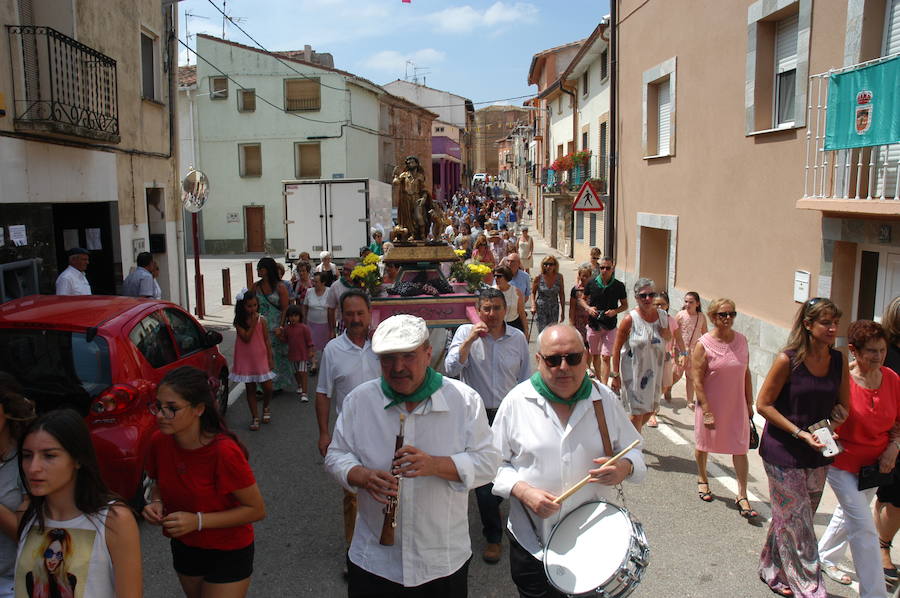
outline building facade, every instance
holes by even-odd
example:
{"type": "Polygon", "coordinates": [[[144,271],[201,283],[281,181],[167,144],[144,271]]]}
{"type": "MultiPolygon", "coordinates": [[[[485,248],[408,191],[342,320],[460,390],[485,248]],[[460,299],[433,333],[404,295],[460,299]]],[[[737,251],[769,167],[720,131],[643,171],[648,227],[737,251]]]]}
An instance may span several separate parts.
{"type": "Polygon", "coordinates": [[[500,106],[494,105],[475,110],[475,133],[473,138],[474,152],[474,167],[476,173],[485,173],[491,176],[499,176],[499,167],[497,142],[505,139],[519,126],[527,123],[529,111],[517,106],[500,106]]]}
{"type": "Polygon", "coordinates": [[[830,297],[844,310],[840,335],[854,318],[877,317],[900,287],[900,210],[897,203],[897,145],[828,152],[823,150],[824,127],[833,115],[823,110],[827,79],[818,75],[900,52],[900,0],[842,0],[821,3],[808,0],[764,0],[740,2],[741,8],[712,0],[683,5],[622,0],[619,14],[629,16],[619,23],[619,158],[616,220],[618,272],[629,284],[638,276],[648,276],[671,295],[673,308],[678,309],[685,291],[698,291],[705,302],[716,297],[732,297],[739,312],[735,327],[749,338],[752,373],[757,386],[783,344],[799,306],[810,297],[830,297]],[[667,35],[647,36],[646,31],[661,29],[667,35]],[[696,35],[696,31],[715,31],[715,35],[696,35]]]}
{"type": "Polygon", "coordinates": [[[351,73],[330,67],[331,55],[305,51],[272,53],[203,34],[197,36],[196,84],[182,88],[180,114],[193,124],[194,165],[209,176],[212,194],[202,213],[202,251],[215,254],[272,253],[284,252],[284,204],[281,181],[299,179],[369,178],[388,182],[404,151],[418,151],[416,142],[425,139],[430,147],[431,121],[434,115],[400,98],[391,99],[383,88],[351,73]]]}
{"type": "Polygon", "coordinates": [[[67,266],[66,250],[77,245],[89,249],[91,261],[87,274],[94,294],[116,294],[140,251],[154,251],[160,267],[159,283],[164,297],[184,304],[184,262],[182,248],[182,212],[178,182],[174,104],[177,13],[174,0],[138,0],[127,4],[85,0],[77,3],[48,0],[14,0],[0,3],[0,20],[5,26],[0,34],[0,97],[4,98],[0,121],[0,266],[37,259],[37,292],[52,293],[56,276],[67,266]]]}

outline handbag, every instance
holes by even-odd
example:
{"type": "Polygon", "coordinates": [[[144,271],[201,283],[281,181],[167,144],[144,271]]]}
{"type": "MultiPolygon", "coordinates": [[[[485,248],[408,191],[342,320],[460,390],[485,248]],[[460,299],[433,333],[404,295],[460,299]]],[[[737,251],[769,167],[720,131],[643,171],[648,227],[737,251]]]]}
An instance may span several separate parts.
{"type": "Polygon", "coordinates": [[[758,449],[760,442],[760,440],[755,424],[751,416],[749,419],[750,430],[749,449],[758,449]]]}
{"type": "Polygon", "coordinates": [[[858,476],[858,490],[860,491],[892,483],[894,479],[893,472],[887,473],[882,473],[878,463],[861,467],[858,476]]]}

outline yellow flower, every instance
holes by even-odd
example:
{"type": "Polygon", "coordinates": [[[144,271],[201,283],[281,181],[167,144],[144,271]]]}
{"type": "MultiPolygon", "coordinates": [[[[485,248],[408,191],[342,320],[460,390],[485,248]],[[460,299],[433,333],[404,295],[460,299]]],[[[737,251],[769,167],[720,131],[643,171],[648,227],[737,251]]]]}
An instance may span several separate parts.
{"type": "Polygon", "coordinates": [[[453,251],[457,256],[461,257],[465,256],[466,252],[465,250],[461,249],[457,249],[453,251]]]}
{"type": "Polygon", "coordinates": [[[363,265],[377,264],[380,260],[380,256],[373,253],[369,253],[363,260],[363,265]]]}

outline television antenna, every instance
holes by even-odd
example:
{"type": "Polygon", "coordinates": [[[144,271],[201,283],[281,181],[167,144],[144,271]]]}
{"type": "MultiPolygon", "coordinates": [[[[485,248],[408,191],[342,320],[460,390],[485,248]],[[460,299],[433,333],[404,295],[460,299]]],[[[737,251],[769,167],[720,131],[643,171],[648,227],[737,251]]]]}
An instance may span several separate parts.
{"type": "Polygon", "coordinates": [[[238,23],[242,23],[247,21],[247,19],[243,17],[233,17],[228,14],[226,8],[227,4],[227,0],[223,0],[222,15],[223,13],[222,22],[222,39],[226,39],[226,31],[227,23],[229,22],[237,24],[238,23]]]}
{"type": "MultiPolygon", "coordinates": [[[[190,41],[193,35],[189,33],[189,23],[191,18],[198,18],[207,20],[210,18],[185,10],[185,40],[187,45],[190,45],[190,41]]],[[[191,56],[191,52],[187,52],[187,65],[190,65],[191,56]]]]}
{"type": "Polygon", "coordinates": [[[418,85],[419,83],[419,75],[422,74],[422,85],[425,85],[425,76],[431,73],[431,69],[428,67],[419,67],[411,60],[407,60],[405,66],[405,75],[404,79],[418,85]],[[410,77],[410,71],[412,71],[412,75],[410,77]]]}

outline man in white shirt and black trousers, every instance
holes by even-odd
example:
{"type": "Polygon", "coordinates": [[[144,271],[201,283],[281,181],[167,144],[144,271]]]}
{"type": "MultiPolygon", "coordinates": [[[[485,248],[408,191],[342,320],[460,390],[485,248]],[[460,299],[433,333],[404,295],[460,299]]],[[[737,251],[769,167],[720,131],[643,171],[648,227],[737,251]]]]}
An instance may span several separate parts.
{"type": "Polygon", "coordinates": [[[582,337],[576,329],[568,325],[553,325],[541,332],[537,357],[538,371],[529,380],[516,386],[502,401],[493,424],[494,445],[500,452],[501,464],[493,483],[493,493],[511,499],[508,522],[511,574],[522,598],[543,597],[554,598],[563,596],[548,581],[542,564],[543,550],[552,529],[564,516],[585,502],[601,499],[611,501],[615,496],[614,486],[624,481],[641,482],[647,472],[640,445],[630,450],[612,466],[601,471],[601,465],[614,455],[641,437],[630,422],[615,394],[605,386],[592,383],[587,374],[587,361],[582,337]],[[612,454],[606,454],[594,405],[599,400],[607,427],[612,454]],[[595,477],[560,505],[552,501],[588,474],[595,477]]]}
{"type": "Polygon", "coordinates": [[[467,575],[471,552],[467,516],[469,490],[487,483],[495,475],[498,459],[482,402],[476,391],[458,381],[445,378],[429,367],[432,352],[424,319],[402,313],[386,319],[377,328],[372,339],[372,348],[379,357],[382,377],[362,384],[347,395],[325,458],[325,467],[346,489],[366,490],[358,492],[358,514],[348,558],[348,594],[349,598],[418,596],[459,598],[467,596],[467,575]],[[380,540],[385,518],[384,508],[392,498],[397,500],[393,545],[381,545],[380,540]],[[397,451],[394,446],[403,425],[403,444],[397,451]]]}

